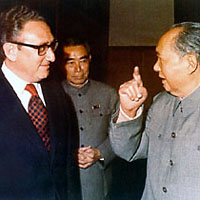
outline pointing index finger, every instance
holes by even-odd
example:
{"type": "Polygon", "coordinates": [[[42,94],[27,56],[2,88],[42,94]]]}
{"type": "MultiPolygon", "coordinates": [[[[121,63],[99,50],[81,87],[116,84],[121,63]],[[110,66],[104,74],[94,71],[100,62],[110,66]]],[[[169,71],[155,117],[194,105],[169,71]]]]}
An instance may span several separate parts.
{"type": "Polygon", "coordinates": [[[139,87],[142,87],[143,85],[143,83],[140,75],[139,68],[138,66],[135,66],[133,72],[133,76],[134,80],[136,80],[138,88],[137,87],[138,98],[141,98],[142,96],[139,91],[139,87]]]}
{"type": "Polygon", "coordinates": [[[133,77],[141,74],[139,72],[139,67],[137,66],[135,66],[133,70],[133,77]]]}
{"type": "Polygon", "coordinates": [[[133,78],[137,81],[139,85],[142,84],[141,75],[140,77],[139,67],[137,66],[135,66],[133,72],[133,78]]]}

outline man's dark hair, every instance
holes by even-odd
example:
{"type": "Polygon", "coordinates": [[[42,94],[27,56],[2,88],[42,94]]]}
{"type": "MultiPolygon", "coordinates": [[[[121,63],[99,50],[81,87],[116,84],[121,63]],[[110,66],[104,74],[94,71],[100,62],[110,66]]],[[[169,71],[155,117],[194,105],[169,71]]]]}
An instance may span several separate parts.
{"type": "Polygon", "coordinates": [[[192,53],[196,55],[198,59],[199,63],[200,61],[200,23],[194,22],[184,22],[180,23],[172,25],[171,29],[176,28],[180,28],[182,29],[174,39],[175,39],[175,47],[178,52],[183,56],[187,54],[192,53]]]}
{"type": "Polygon", "coordinates": [[[6,42],[15,40],[19,33],[23,28],[26,23],[27,22],[32,20],[35,21],[44,21],[46,24],[46,20],[42,16],[41,17],[37,11],[31,9],[24,5],[18,5],[16,6],[11,8],[5,11],[0,14],[0,45],[2,56],[5,57],[4,53],[2,48],[4,43],[6,42]]]}
{"type": "Polygon", "coordinates": [[[77,46],[81,45],[84,46],[88,53],[89,55],[90,53],[90,47],[88,43],[84,38],[74,37],[69,37],[71,38],[66,38],[66,39],[62,41],[62,46],[64,47],[73,46],[77,46]]]}

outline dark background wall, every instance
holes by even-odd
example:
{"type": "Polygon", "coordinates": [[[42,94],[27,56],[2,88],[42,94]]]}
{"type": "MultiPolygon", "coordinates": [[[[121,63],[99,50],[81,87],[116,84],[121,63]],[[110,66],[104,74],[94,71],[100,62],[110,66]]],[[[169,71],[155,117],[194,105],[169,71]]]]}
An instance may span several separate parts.
{"type": "Polygon", "coordinates": [[[174,11],[175,19],[175,23],[176,23],[184,21],[193,21],[200,22],[200,1],[198,0],[174,0],[174,7],[175,13],[174,11]]]}

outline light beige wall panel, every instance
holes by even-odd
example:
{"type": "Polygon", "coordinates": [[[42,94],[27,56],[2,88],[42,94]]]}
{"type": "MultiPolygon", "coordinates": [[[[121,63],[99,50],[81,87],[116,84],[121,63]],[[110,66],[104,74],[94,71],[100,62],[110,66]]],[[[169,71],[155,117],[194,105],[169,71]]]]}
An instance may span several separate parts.
{"type": "Polygon", "coordinates": [[[174,23],[174,0],[110,0],[110,10],[109,33],[109,46],[155,46],[160,36],[167,30],[170,25],[174,23]]]}

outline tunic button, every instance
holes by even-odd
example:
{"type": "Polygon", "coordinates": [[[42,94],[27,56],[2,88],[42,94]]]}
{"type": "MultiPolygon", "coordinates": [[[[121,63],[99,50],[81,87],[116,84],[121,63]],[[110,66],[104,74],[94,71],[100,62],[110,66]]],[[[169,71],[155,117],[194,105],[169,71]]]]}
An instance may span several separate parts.
{"type": "Polygon", "coordinates": [[[170,165],[173,166],[173,164],[174,164],[172,160],[170,160],[170,165]]]}
{"type": "Polygon", "coordinates": [[[83,95],[79,93],[78,96],[81,97],[83,95]]]}
{"type": "Polygon", "coordinates": [[[162,191],[166,193],[167,192],[167,188],[165,187],[161,188],[164,190],[162,191]]]}
{"type": "Polygon", "coordinates": [[[171,137],[174,138],[176,137],[176,134],[173,132],[172,131],[171,137]]]}
{"type": "Polygon", "coordinates": [[[79,110],[80,113],[83,113],[83,110],[79,110]]]}
{"type": "Polygon", "coordinates": [[[84,130],[83,127],[80,127],[80,130],[83,131],[84,130]]]}

